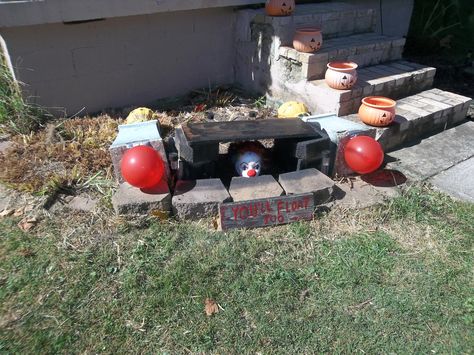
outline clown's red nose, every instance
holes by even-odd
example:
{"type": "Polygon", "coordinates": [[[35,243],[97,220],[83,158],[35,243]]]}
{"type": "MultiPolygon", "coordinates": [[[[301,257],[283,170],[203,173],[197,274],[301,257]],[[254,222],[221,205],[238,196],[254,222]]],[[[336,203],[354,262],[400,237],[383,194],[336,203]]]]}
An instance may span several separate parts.
{"type": "Polygon", "coordinates": [[[256,176],[256,171],[254,169],[250,169],[247,173],[248,176],[251,177],[252,177],[256,176]]]}

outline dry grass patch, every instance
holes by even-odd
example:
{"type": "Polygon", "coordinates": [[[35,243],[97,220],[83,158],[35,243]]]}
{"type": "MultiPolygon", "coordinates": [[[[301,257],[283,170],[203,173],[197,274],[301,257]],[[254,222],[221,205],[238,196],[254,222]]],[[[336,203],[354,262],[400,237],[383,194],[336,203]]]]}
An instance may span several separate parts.
{"type": "Polygon", "coordinates": [[[18,135],[13,137],[14,145],[3,154],[0,154],[0,163],[3,168],[0,172],[0,181],[9,186],[22,191],[45,194],[54,192],[59,188],[65,188],[70,187],[81,179],[85,181],[89,178],[99,174],[104,178],[108,179],[112,178],[112,169],[111,160],[108,148],[116,136],[118,126],[121,121],[107,116],[102,116],[95,118],[79,118],[67,120],[48,125],[45,129],[25,135],[18,135]]]}

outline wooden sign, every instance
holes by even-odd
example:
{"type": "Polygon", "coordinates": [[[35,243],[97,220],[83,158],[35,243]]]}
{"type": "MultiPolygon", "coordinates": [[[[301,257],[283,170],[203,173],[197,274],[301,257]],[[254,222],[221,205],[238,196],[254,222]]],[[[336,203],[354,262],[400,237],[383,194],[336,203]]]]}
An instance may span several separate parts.
{"type": "Polygon", "coordinates": [[[314,197],[312,193],[306,193],[304,194],[290,195],[271,198],[220,204],[219,209],[220,221],[220,229],[225,230],[236,228],[248,228],[261,227],[284,224],[304,220],[310,220],[313,218],[314,204],[314,197]]]}

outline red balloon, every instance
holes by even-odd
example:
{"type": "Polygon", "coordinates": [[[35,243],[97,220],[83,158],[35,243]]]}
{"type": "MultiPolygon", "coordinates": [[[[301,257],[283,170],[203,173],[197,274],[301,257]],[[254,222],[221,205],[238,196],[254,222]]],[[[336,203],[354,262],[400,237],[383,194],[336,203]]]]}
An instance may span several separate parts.
{"type": "Polygon", "coordinates": [[[126,151],[122,158],[121,167],[122,176],[129,184],[138,188],[150,188],[156,186],[162,179],[164,172],[164,164],[158,152],[149,146],[142,145],[140,146],[136,146],[126,151]]]}
{"type": "Polygon", "coordinates": [[[349,140],[344,149],[344,157],[347,164],[352,170],[360,174],[368,174],[378,169],[384,161],[384,153],[380,144],[373,138],[366,136],[355,136],[349,140]]]}

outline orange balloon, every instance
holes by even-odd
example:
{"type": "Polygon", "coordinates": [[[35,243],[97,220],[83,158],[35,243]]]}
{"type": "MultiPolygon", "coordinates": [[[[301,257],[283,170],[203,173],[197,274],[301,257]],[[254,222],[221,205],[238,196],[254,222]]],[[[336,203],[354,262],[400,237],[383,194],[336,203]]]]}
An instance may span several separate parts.
{"type": "Polygon", "coordinates": [[[149,146],[141,145],[132,148],[126,151],[122,158],[121,165],[121,170],[123,178],[131,185],[138,188],[150,188],[156,186],[162,179],[164,172],[164,164],[158,152],[149,146]]]}
{"type": "Polygon", "coordinates": [[[360,174],[368,174],[378,169],[382,165],[384,158],[384,153],[380,144],[374,139],[368,136],[357,136],[352,138],[351,138],[344,148],[344,158],[348,166],[354,171],[360,174]]]}

